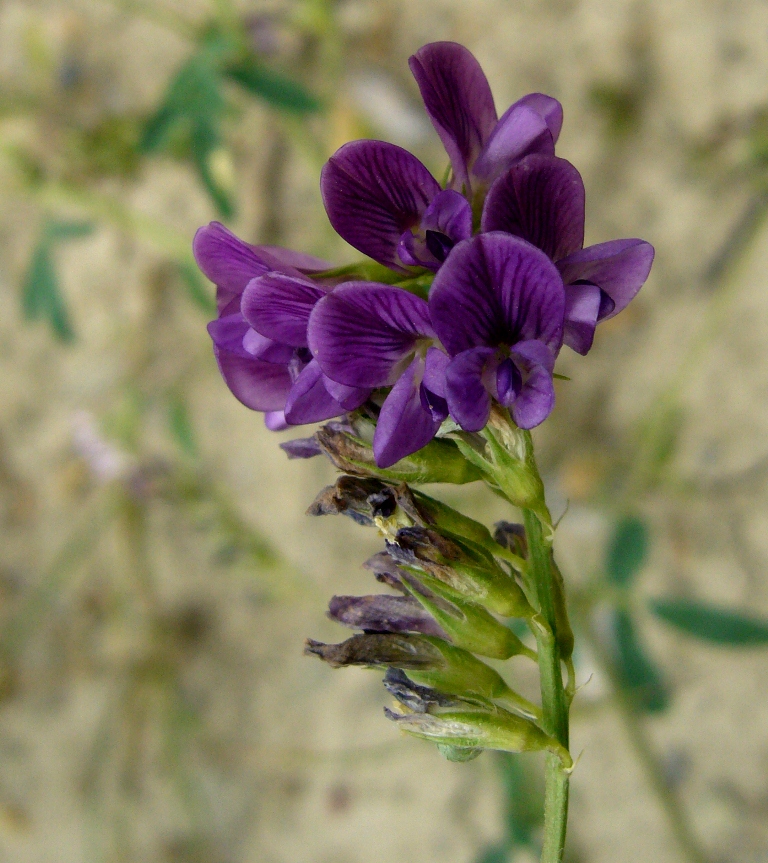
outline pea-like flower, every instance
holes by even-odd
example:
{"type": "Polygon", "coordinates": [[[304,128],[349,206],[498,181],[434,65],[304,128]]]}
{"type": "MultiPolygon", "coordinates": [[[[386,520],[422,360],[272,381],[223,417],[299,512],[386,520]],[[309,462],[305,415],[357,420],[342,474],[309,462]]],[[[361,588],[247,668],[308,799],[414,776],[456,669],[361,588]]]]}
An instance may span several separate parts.
{"type": "Polygon", "coordinates": [[[582,179],[577,169],[566,160],[547,155],[533,154],[516,163],[492,185],[485,202],[481,222],[482,232],[504,231],[527,240],[545,252],[556,264],[565,284],[566,308],[563,342],[580,354],[586,354],[592,345],[596,324],[614,316],[624,309],[637,293],[647,278],[653,261],[654,248],[641,239],[621,239],[583,248],[585,216],[585,192],[582,179]]]}
{"type": "Polygon", "coordinates": [[[541,423],[550,413],[554,404],[553,366],[562,343],[565,305],[565,293],[561,277],[553,263],[543,252],[517,237],[500,231],[479,235],[458,245],[435,277],[429,300],[431,319],[437,336],[451,358],[445,372],[445,389],[437,394],[445,396],[451,416],[467,431],[480,431],[487,423],[493,399],[508,409],[519,427],[529,429],[541,423]]]}

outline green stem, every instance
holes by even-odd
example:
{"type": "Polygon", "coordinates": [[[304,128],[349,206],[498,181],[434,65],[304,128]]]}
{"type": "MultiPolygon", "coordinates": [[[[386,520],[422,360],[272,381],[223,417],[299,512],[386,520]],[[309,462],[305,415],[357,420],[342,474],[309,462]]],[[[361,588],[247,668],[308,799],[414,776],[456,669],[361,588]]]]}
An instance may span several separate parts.
{"type": "MultiPolygon", "coordinates": [[[[553,574],[550,560],[551,547],[544,537],[539,516],[531,510],[525,509],[524,515],[529,557],[529,578],[540,609],[541,620],[535,628],[538,651],[543,714],[542,727],[567,749],[569,736],[569,706],[563,682],[560,651],[556,635],[556,619],[553,574]]],[[[569,774],[558,756],[549,753],[547,757],[545,777],[545,812],[544,835],[541,863],[559,863],[563,860],[567,822],[569,791],[569,774]]]]}

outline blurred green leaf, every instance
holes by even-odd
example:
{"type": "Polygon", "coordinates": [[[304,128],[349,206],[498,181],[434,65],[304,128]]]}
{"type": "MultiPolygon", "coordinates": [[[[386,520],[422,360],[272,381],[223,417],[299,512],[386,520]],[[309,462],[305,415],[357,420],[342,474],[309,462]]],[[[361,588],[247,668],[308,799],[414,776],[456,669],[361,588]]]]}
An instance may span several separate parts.
{"type": "Polygon", "coordinates": [[[641,708],[648,712],[661,712],[669,706],[669,694],[661,673],[647,654],[640,640],[632,618],[626,610],[618,610],[614,612],[615,661],[618,673],[622,684],[633,696],[641,708]]]}
{"type": "Polygon", "coordinates": [[[56,337],[63,342],[72,342],[75,336],[66,303],[61,289],[53,255],[54,246],[57,242],[84,237],[92,232],[93,224],[83,222],[64,222],[49,219],[44,225],[32,254],[29,266],[23,282],[22,295],[23,316],[28,320],[46,319],[50,325],[56,337]]]}
{"type": "Polygon", "coordinates": [[[187,405],[180,395],[176,395],[171,398],[169,405],[169,425],[174,438],[183,452],[193,458],[197,456],[198,451],[193,428],[187,405]]]}
{"type": "Polygon", "coordinates": [[[500,768],[505,795],[505,812],[507,833],[510,845],[532,847],[535,843],[536,835],[544,820],[544,791],[539,773],[533,769],[528,759],[507,753],[498,753],[497,762],[500,768]]]}
{"type": "Polygon", "coordinates": [[[716,644],[732,646],[755,646],[768,645],[768,620],[687,599],[656,599],[649,603],[653,613],[662,620],[691,636],[716,644]]]}
{"type": "Polygon", "coordinates": [[[606,570],[609,580],[615,584],[622,586],[628,586],[634,579],[644,564],[648,554],[648,531],[644,522],[637,517],[631,516],[620,520],[616,525],[609,543],[606,562],[606,570]]]}
{"type": "Polygon", "coordinates": [[[228,64],[225,69],[226,75],[253,95],[261,98],[272,106],[300,114],[316,112],[321,108],[319,100],[300,84],[285,76],[266,67],[252,54],[244,54],[236,60],[228,64]]]}
{"type": "Polygon", "coordinates": [[[193,303],[203,311],[211,315],[215,314],[217,309],[215,300],[207,290],[207,285],[196,266],[187,262],[176,262],[176,267],[183,283],[188,290],[188,294],[193,303]]]}
{"type": "Polygon", "coordinates": [[[477,859],[477,863],[509,863],[511,849],[503,845],[496,845],[485,849],[477,859]]]}

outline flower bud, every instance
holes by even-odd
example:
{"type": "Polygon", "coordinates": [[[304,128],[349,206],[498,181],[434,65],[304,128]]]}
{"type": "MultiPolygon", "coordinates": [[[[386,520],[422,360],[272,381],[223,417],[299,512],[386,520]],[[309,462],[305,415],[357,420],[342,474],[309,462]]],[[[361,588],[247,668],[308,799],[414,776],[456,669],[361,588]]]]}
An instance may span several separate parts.
{"type": "Polygon", "coordinates": [[[335,596],[330,600],[328,614],[329,618],[349,628],[360,629],[366,632],[413,632],[445,638],[446,634],[426,608],[411,596],[394,596],[381,594],[358,597],[354,596],[335,596]]]}
{"type": "Polygon", "coordinates": [[[434,530],[417,527],[408,527],[398,531],[395,542],[387,544],[387,551],[399,566],[424,571],[452,589],[455,593],[505,616],[528,618],[534,613],[522,590],[510,573],[502,569],[493,557],[482,548],[467,540],[446,537],[434,530]]]}
{"type": "Polygon", "coordinates": [[[306,513],[313,516],[343,513],[364,526],[377,526],[386,534],[394,534],[399,527],[412,525],[412,521],[398,505],[397,497],[393,488],[378,479],[347,475],[339,477],[334,486],[329,486],[322,490],[306,513]]]}
{"type": "Polygon", "coordinates": [[[341,471],[361,476],[374,476],[393,481],[419,483],[438,482],[462,484],[482,478],[482,474],[472,465],[467,462],[453,442],[441,439],[434,439],[425,447],[399,461],[389,468],[383,469],[376,465],[370,443],[357,434],[346,431],[337,424],[326,424],[315,433],[316,441],[334,465],[341,471]]]}
{"type": "Polygon", "coordinates": [[[538,709],[511,689],[497,672],[465,650],[451,645],[438,637],[392,633],[368,633],[354,636],[341,644],[329,645],[307,639],[304,654],[316,655],[334,668],[349,666],[390,667],[407,670],[411,679],[442,692],[456,695],[500,700],[530,716],[538,716],[538,709]]]}
{"type": "Polygon", "coordinates": [[[379,552],[366,561],[363,565],[363,567],[373,572],[377,581],[403,593],[408,593],[408,589],[404,585],[402,578],[405,572],[396,565],[394,561],[387,552],[379,552]]]}

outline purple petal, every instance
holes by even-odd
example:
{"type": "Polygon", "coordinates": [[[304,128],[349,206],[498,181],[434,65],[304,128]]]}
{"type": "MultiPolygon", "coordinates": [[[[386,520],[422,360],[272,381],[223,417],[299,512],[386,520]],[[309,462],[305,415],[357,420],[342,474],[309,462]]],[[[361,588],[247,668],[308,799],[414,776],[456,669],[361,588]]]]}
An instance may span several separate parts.
{"type": "Polygon", "coordinates": [[[581,248],[583,244],[585,199],[584,185],[579,172],[564,159],[535,154],[526,157],[495,181],[487,196],[482,215],[481,228],[483,232],[504,231],[525,239],[556,261],[581,248]]]}
{"type": "Polygon", "coordinates": [[[270,272],[249,282],[243,293],[241,305],[242,315],[255,330],[267,337],[294,347],[307,347],[307,327],[310,314],[316,302],[326,294],[324,290],[308,280],[270,272]]]}
{"type": "Polygon", "coordinates": [[[609,296],[615,305],[613,309],[604,313],[600,320],[613,317],[625,308],[637,293],[647,278],[654,258],[654,249],[650,244],[639,239],[622,239],[599,244],[581,250],[560,261],[558,266],[565,284],[572,284],[578,281],[585,281],[596,285],[609,296]]]}
{"type": "Polygon", "coordinates": [[[558,100],[545,94],[535,93],[531,93],[521,98],[515,105],[523,105],[531,108],[543,118],[547,125],[552,136],[553,142],[556,143],[559,137],[563,122],[563,110],[562,106],[558,100]]]}
{"type": "Polygon", "coordinates": [[[306,438],[300,438],[280,443],[279,446],[286,454],[289,459],[305,459],[314,457],[322,454],[322,449],[314,436],[306,438]]]}
{"type": "Polygon", "coordinates": [[[293,347],[265,337],[249,327],[242,340],[242,345],[248,355],[266,362],[285,364],[290,362],[293,358],[295,351],[293,347]]]}
{"type": "Polygon", "coordinates": [[[322,372],[317,361],[313,360],[302,370],[288,393],[285,405],[285,420],[290,425],[298,425],[319,422],[342,414],[345,410],[332,397],[326,388],[322,372]]]}
{"type": "Polygon", "coordinates": [[[446,371],[446,398],[451,416],[464,430],[472,432],[480,431],[487,423],[491,406],[491,397],[483,382],[483,377],[487,364],[496,352],[492,347],[478,347],[460,353],[451,362],[446,371]]]}
{"type": "Polygon", "coordinates": [[[532,107],[526,104],[521,100],[509,108],[499,121],[487,142],[474,167],[474,174],[488,184],[522,158],[532,153],[554,156],[554,141],[549,127],[545,119],[532,107]]]}
{"type": "Polygon", "coordinates": [[[238,311],[233,314],[225,315],[211,322],[207,326],[208,332],[216,347],[244,358],[249,358],[253,355],[242,345],[244,338],[250,327],[238,311]]]}
{"type": "Polygon", "coordinates": [[[567,285],[565,289],[566,295],[564,335],[564,343],[580,354],[586,355],[592,346],[595,329],[598,319],[601,303],[601,290],[595,285],[585,284],[567,285]]]}
{"type": "Polygon", "coordinates": [[[430,347],[427,351],[425,363],[425,369],[423,381],[423,385],[431,392],[438,396],[445,398],[446,394],[445,391],[446,387],[445,376],[447,368],[450,362],[450,358],[442,351],[435,347],[430,347]]]}
{"type": "Polygon", "coordinates": [[[409,65],[419,87],[428,114],[449,156],[453,170],[455,187],[460,190],[465,187],[469,190],[469,173],[477,157],[496,124],[497,116],[489,84],[477,60],[467,49],[457,43],[447,42],[436,42],[424,46],[409,59],[409,65]]]}
{"type": "Polygon", "coordinates": [[[420,449],[432,440],[440,426],[441,420],[433,417],[429,408],[424,406],[421,395],[421,382],[424,360],[417,357],[411,363],[393,387],[382,406],[373,440],[373,450],[377,466],[384,469],[420,449]]]}
{"type": "Polygon", "coordinates": [[[352,628],[376,632],[416,632],[446,638],[445,633],[434,618],[425,610],[418,600],[410,596],[396,596],[385,594],[366,596],[334,596],[329,604],[328,616],[343,625],[352,628]]]}
{"type": "Polygon", "coordinates": [[[472,210],[470,204],[464,196],[453,190],[448,189],[438,193],[432,201],[423,216],[422,223],[424,229],[444,234],[455,244],[472,236],[472,210]]]}
{"type": "Polygon", "coordinates": [[[251,358],[246,358],[214,346],[214,351],[222,376],[236,398],[248,408],[259,411],[282,411],[292,383],[290,374],[286,366],[267,362],[251,358]]]}
{"type": "Polygon", "coordinates": [[[365,140],[348,143],[340,148],[324,166],[321,176],[321,190],[326,210],[332,226],[350,245],[377,261],[396,270],[403,269],[396,251],[403,232],[417,225],[432,198],[440,191],[440,186],[421,162],[406,150],[385,142],[365,140]]]}
{"type": "Polygon", "coordinates": [[[554,365],[554,358],[547,346],[540,342],[533,340],[517,344],[511,351],[512,358],[524,373],[524,380],[520,393],[512,405],[511,412],[515,422],[521,429],[529,429],[538,425],[546,419],[554,406],[555,396],[552,375],[552,369],[554,365]]]}
{"type": "Polygon", "coordinates": [[[561,345],[564,308],[564,288],[557,270],[545,254],[519,238],[499,231],[480,235],[457,245],[436,275],[430,292],[429,305],[434,327],[441,342],[451,357],[476,346],[512,345],[519,341],[530,339],[542,340],[556,352],[561,345]]]}
{"type": "MultiPolygon", "coordinates": [[[[271,431],[281,431],[286,430],[289,426],[285,419],[284,411],[269,411],[264,414],[264,422],[267,429],[271,431]]],[[[284,444],[280,444],[281,448],[284,444]]]]}
{"type": "Polygon", "coordinates": [[[310,274],[319,273],[331,269],[333,264],[322,259],[293,250],[271,245],[261,245],[252,247],[270,265],[270,269],[279,272],[290,272],[294,270],[304,274],[310,274]]]}
{"type": "Polygon", "coordinates": [[[356,387],[376,387],[393,384],[398,374],[397,364],[410,353],[419,337],[434,337],[427,302],[397,287],[361,282],[350,282],[339,287],[319,301],[311,315],[308,331],[310,348],[327,375],[337,382],[356,387]]]}
{"type": "Polygon", "coordinates": [[[510,408],[519,394],[522,387],[522,377],[519,370],[511,358],[507,358],[500,363],[497,368],[495,378],[493,381],[495,389],[495,396],[501,405],[510,408]]]}
{"type": "Polygon", "coordinates": [[[371,388],[365,388],[353,387],[340,384],[324,375],[324,384],[331,397],[342,406],[345,411],[351,411],[356,409],[366,401],[371,392],[371,388]]]}

